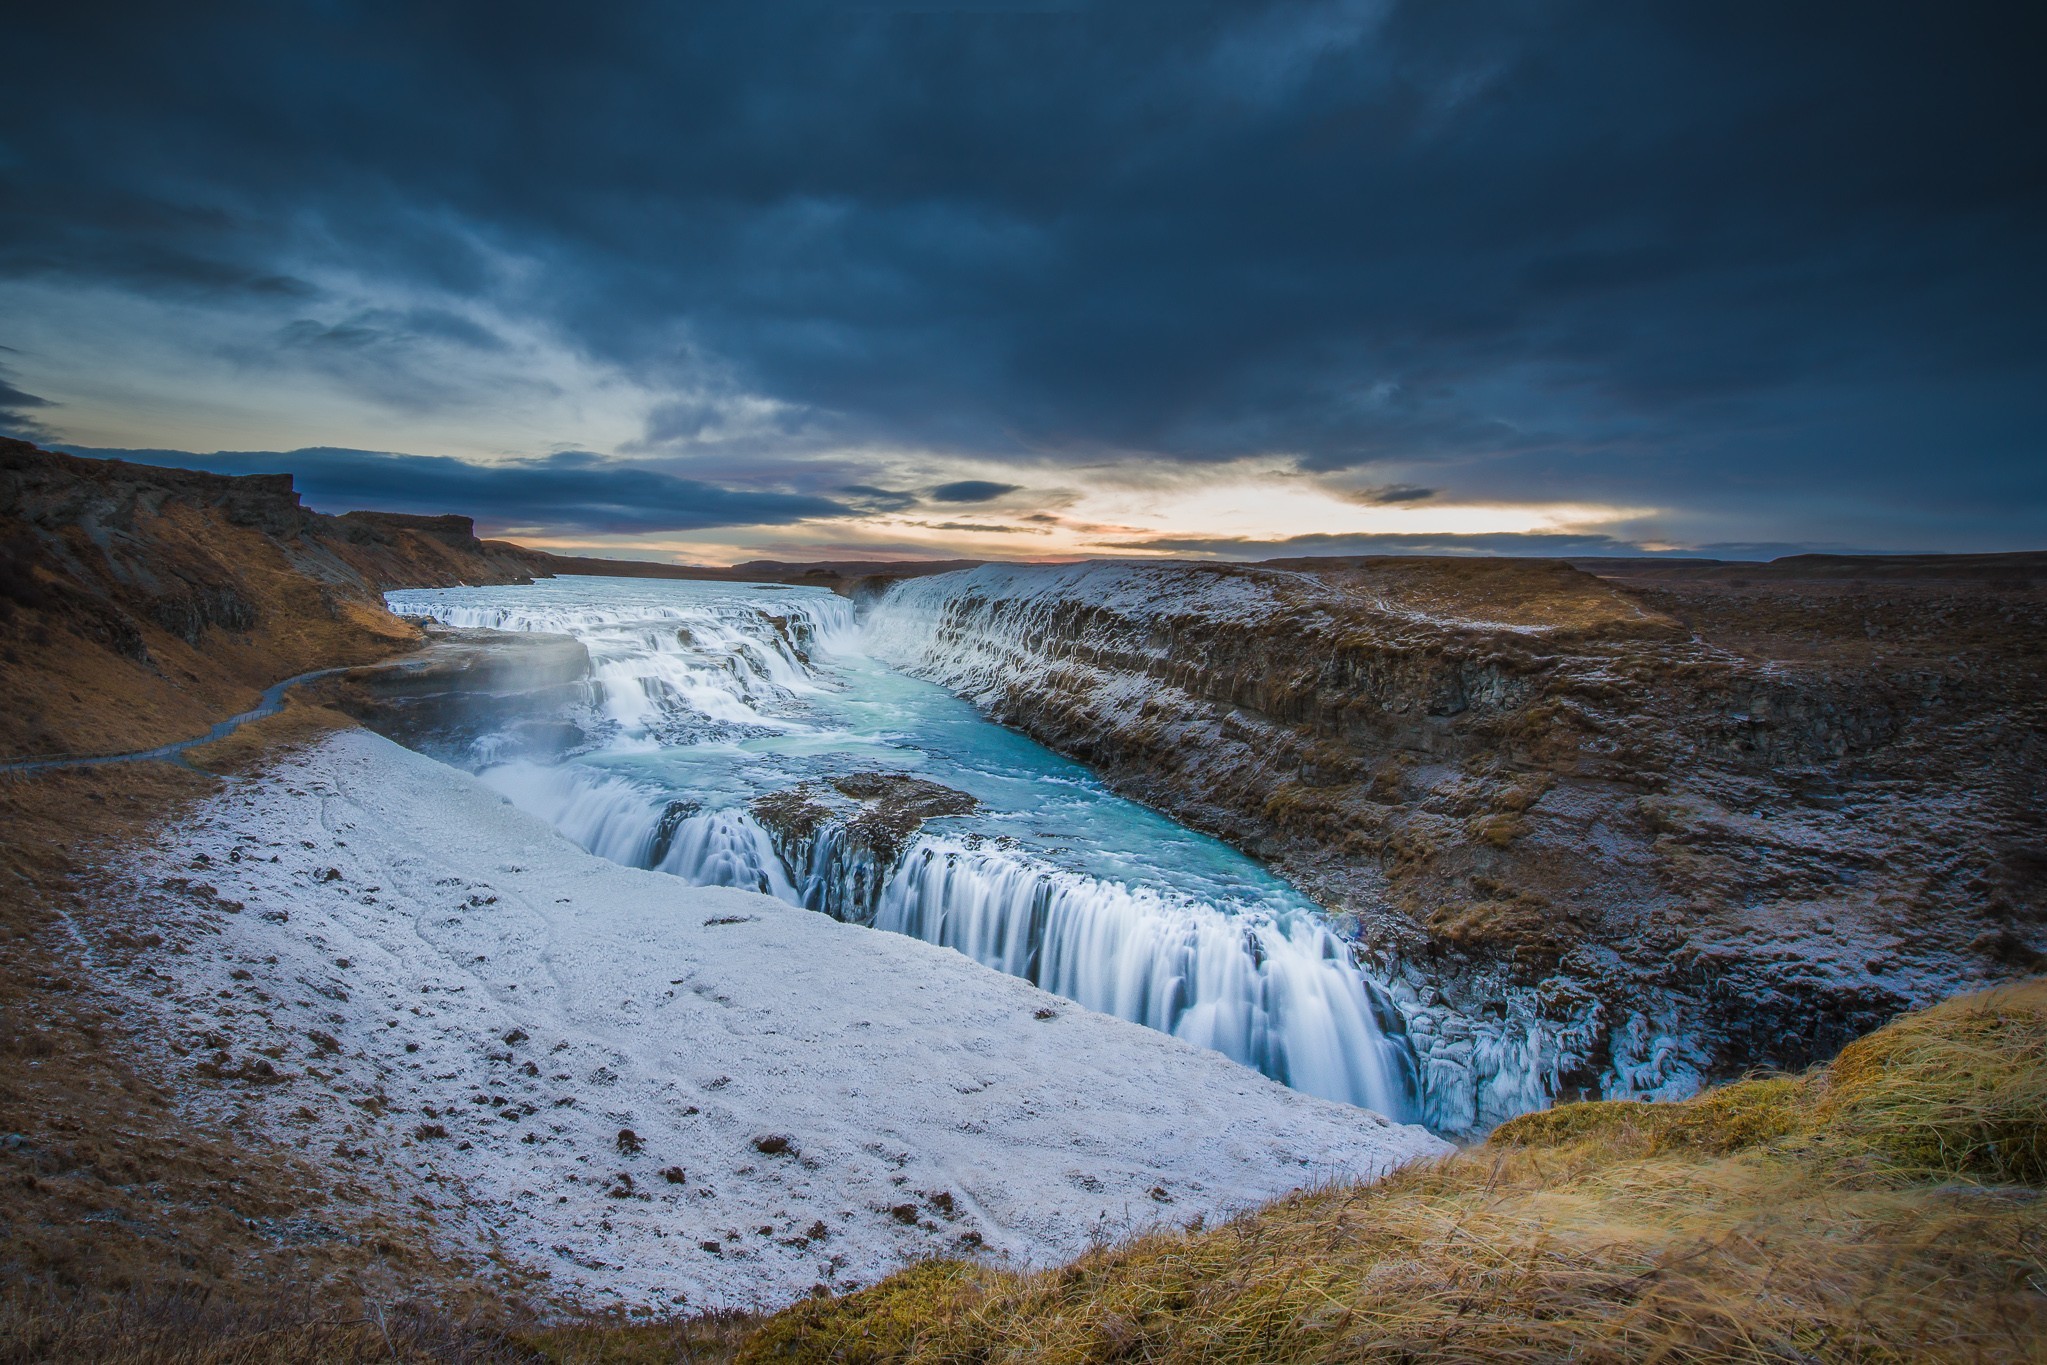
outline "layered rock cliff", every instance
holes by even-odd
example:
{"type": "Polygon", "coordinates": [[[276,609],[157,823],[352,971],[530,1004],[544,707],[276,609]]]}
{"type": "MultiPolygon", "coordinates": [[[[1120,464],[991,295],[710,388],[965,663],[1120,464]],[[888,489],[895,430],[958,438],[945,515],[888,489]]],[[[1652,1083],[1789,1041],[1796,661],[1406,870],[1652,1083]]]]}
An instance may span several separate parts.
{"type": "Polygon", "coordinates": [[[1248,566],[1105,563],[1059,567],[992,566],[893,586],[873,610],[881,652],[1099,771],[1121,790],[1266,859],[1348,921],[1365,968],[1390,983],[1434,1125],[1473,1130],[1558,1098],[1687,1092],[1707,1078],[1814,1061],[1908,1007],[2040,967],[2047,932],[2047,556],[1972,561],[1787,561],[1775,566],[1613,566],[1605,578],[1557,561],[1315,560],[1248,566]]]}
{"type": "Polygon", "coordinates": [[[88,753],[137,747],[184,736],[245,705],[262,687],[301,670],[377,659],[413,642],[417,632],[382,609],[381,590],[398,586],[520,582],[545,568],[546,556],[475,537],[469,519],[361,512],[329,517],[304,509],[288,475],[226,476],[64,455],[0,439],[0,681],[13,701],[0,714],[0,757],[88,753]]]}

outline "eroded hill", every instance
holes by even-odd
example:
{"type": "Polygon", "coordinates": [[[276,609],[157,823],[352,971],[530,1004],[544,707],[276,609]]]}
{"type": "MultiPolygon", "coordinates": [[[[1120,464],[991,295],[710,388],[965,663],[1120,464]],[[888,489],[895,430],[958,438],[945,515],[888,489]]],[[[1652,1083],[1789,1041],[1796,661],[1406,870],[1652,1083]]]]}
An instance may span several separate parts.
{"type": "Polygon", "coordinates": [[[0,682],[13,702],[0,713],[0,759],[134,749],[187,736],[248,705],[262,687],[312,668],[369,662],[410,646],[417,632],[382,609],[385,587],[519,582],[546,571],[545,557],[505,543],[477,541],[468,517],[416,517],[370,511],[329,517],[304,509],[288,475],[226,476],[64,455],[0,439],[0,682]]]}

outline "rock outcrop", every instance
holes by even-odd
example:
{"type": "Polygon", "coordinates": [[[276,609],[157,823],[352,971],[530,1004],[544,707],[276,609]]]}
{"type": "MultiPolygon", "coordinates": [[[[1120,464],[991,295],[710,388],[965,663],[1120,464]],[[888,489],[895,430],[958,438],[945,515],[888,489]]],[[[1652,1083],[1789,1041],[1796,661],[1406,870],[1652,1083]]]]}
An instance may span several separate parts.
{"type": "Polygon", "coordinates": [[[971,795],[907,773],[861,771],[826,782],[804,783],[755,799],[749,809],[765,829],[806,906],[848,922],[873,925],[883,887],[926,820],[970,814],[979,804],[971,795]]]}
{"type": "Polygon", "coordinates": [[[1793,560],[1767,566],[1610,565],[1604,577],[1558,561],[1304,560],[1253,566],[1105,563],[1059,567],[994,566],[895,586],[874,610],[882,652],[1096,770],[1121,790],[1266,859],[1350,923],[1361,961],[1391,987],[1418,1064],[1429,1121],[1443,1130],[1474,1130],[1560,1097],[1682,1094],[1709,1077],[1810,1063],[1910,1006],[2040,968],[2047,921],[2047,555],[1942,560],[1793,560]]]}

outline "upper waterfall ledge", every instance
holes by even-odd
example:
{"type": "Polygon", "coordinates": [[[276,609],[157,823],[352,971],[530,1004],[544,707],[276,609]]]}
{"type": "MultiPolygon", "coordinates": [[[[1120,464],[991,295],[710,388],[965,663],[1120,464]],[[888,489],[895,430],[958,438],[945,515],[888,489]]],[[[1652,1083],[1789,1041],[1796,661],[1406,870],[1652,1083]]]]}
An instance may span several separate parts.
{"type": "Polygon", "coordinates": [[[1369,1176],[1449,1149],[1425,1131],[1287,1089],[1200,1047],[1083,1008],[925,942],[847,925],[754,893],[697,887],[595,858],[461,773],[366,733],[346,732],[233,786],[137,860],[132,873],[167,942],[116,977],[137,1006],[159,1017],[158,1046],[214,1049],[225,1084],[194,1102],[233,1110],[273,1138],[346,1159],[367,1186],[440,1209],[447,1236],[550,1274],[556,1290],[575,1300],[767,1306],[787,1302],[819,1283],[867,1282],[918,1255],[980,1251],[1034,1264],[1070,1257],[1100,1234],[1239,1208],[1315,1181],[1369,1176]]]}

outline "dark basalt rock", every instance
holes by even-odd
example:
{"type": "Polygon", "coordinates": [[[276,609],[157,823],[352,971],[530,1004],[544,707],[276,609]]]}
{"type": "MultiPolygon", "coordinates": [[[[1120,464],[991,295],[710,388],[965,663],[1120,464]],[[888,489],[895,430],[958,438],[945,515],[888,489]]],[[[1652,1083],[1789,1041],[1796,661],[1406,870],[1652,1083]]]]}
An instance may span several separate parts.
{"type": "Polygon", "coordinates": [[[840,793],[862,803],[862,809],[847,824],[880,857],[892,864],[926,820],[971,814],[979,803],[970,795],[909,774],[868,772],[832,780],[831,786],[840,793]]]}
{"type": "Polygon", "coordinates": [[[815,799],[816,784],[806,784],[757,797],[748,808],[778,842],[786,841],[793,847],[806,844],[828,823],[842,813],[840,809],[815,799]]]}

